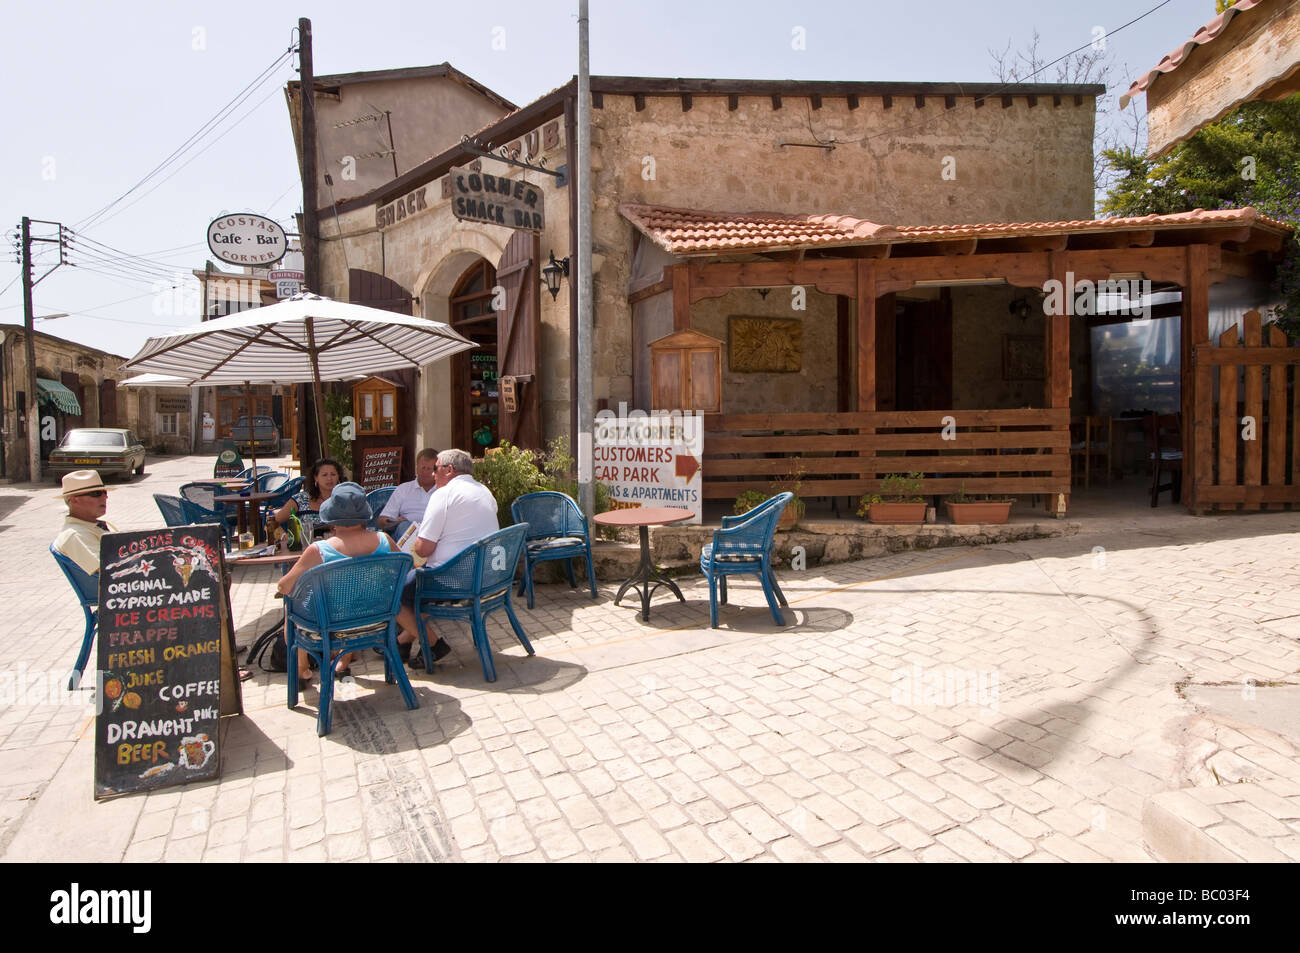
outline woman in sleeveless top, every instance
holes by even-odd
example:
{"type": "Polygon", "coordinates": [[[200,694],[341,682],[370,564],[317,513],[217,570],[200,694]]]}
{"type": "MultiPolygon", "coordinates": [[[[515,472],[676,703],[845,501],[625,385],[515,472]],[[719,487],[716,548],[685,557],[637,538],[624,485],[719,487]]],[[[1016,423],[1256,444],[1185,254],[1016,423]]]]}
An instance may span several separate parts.
{"type": "MultiPolygon", "coordinates": [[[[284,596],[291,593],[297,581],[305,572],[324,563],[391,552],[389,538],[386,534],[367,529],[366,524],[372,515],[364,490],[354,482],[339,483],[322,505],[320,511],[321,521],[332,528],[333,537],[315,542],[306,548],[291,570],[284,575],[277,586],[277,591],[284,596]]],[[[309,654],[299,649],[299,688],[309,687],[312,679],[309,654]]],[[[349,677],[353,652],[337,660],[335,667],[335,679],[349,677]]]]}

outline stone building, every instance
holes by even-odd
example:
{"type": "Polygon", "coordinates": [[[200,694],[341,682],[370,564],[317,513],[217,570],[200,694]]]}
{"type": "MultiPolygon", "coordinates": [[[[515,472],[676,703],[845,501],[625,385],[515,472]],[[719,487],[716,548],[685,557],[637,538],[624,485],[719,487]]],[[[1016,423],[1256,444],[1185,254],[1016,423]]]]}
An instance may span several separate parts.
{"type": "MultiPolygon", "coordinates": [[[[328,161],[318,164],[318,196],[333,202],[365,194],[404,173],[466,131],[474,130],[516,109],[515,105],[445,62],[434,66],[315,76],[314,82],[317,134],[321,151],[328,161]]],[[[301,127],[300,82],[291,82],[285,89],[292,127],[301,160],[301,127]]]]}
{"type": "MultiPolygon", "coordinates": [[[[994,86],[926,83],[843,83],[649,79],[593,76],[592,147],[595,296],[595,392],[598,400],[644,407],[649,397],[648,342],[666,333],[661,315],[634,319],[628,289],[669,260],[649,247],[620,210],[621,205],[837,213],[900,225],[1076,219],[1091,218],[1093,114],[1101,86],[994,86]]],[[[520,377],[520,413],[509,416],[484,395],[470,355],[427,369],[420,386],[421,442],[440,446],[471,443],[485,404],[499,418],[494,437],[535,445],[574,428],[574,341],[568,331],[577,293],[567,281],[555,301],[539,291],[538,268],[552,257],[571,258],[576,196],[566,181],[477,156],[462,147],[456,136],[434,157],[378,189],[321,211],[323,293],[359,300],[354,292],[373,274],[389,283],[383,297],[427,317],[475,330],[487,356],[506,332],[511,313],[525,322],[522,346],[536,350],[495,371],[520,377]],[[461,220],[453,214],[452,171],[474,169],[540,189],[545,213],[541,234],[461,220]],[[512,263],[531,262],[516,282],[502,282],[510,297],[497,328],[476,302],[492,288],[513,240],[512,263]]],[[[802,313],[808,359],[798,378],[728,374],[721,384],[724,411],[756,410],[776,394],[790,409],[834,409],[836,297],[809,288],[802,313]]],[[[575,168],[574,81],[473,133],[484,151],[505,148],[522,160],[554,170],[575,168]]],[[[770,296],[749,290],[699,304],[691,325],[717,338],[728,314],[791,314],[788,289],[770,296]]],[[[1005,319],[1009,295],[986,305],[1005,319]]],[[[980,372],[953,387],[977,387],[980,372]]]]}
{"type": "MultiPolygon", "coordinates": [[[[1161,399],[1190,411],[1192,347],[1210,340],[1213,289],[1246,282],[1233,301],[1250,306],[1287,229],[1250,211],[1094,222],[1092,145],[1097,85],[797,82],[599,77],[591,78],[595,395],[598,408],[692,409],[705,414],[703,497],[720,501],[770,484],[797,455],[812,468],[805,495],[835,497],[878,491],[884,474],[916,468],[932,474],[931,492],[965,490],[1046,497],[1059,516],[1067,505],[1072,470],[1071,419],[1103,412],[1090,357],[1099,325],[1113,325],[1121,339],[1158,291],[1186,303],[1168,315],[1161,399]],[[1074,309],[1075,278],[1106,292],[1088,309],[1074,309]],[[1067,307],[1049,308],[1051,283],[1070,289],[1067,307]],[[920,454],[944,460],[894,460],[920,454]]],[[[576,287],[564,280],[553,298],[539,281],[552,259],[564,266],[576,255],[576,81],[467,135],[388,183],[320,212],[323,293],[444,321],[476,341],[477,349],[424,370],[412,392],[418,411],[416,444],[478,448],[505,440],[531,448],[576,432],[576,287]]]]}
{"type": "MultiPolygon", "coordinates": [[[[191,446],[192,418],[188,388],[127,388],[119,385],[128,375],[120,370],[126,358],[38,331],[34,335],[39,410],[41,415],[41,455],[44,460],[68,429],[80,427],[117,427],[131,429],[152,453],[187,453],[191,446]]],[[[0,417],[3,429],[3,460],[0,471],[9,481],[29,479],[26,416],[31,403],[27,392],[26,331],[21,325],[0,325],[0,417]]]]}

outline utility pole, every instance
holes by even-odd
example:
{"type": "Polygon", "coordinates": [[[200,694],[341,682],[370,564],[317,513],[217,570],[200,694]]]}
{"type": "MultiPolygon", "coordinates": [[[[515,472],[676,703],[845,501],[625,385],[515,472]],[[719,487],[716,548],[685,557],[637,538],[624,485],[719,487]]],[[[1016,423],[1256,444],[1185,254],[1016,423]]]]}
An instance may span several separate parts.
{"type": "Polygon", "coordinates": [[[593,459],[592,430],[595,416],[593,386],[593,283],[591,249],[592,191],[590,179],[591,162],[590,147],[591,102],[589,68],[589,29],[588,0],[579,0],[579,69],[577,87],[578,172],[575,185],[578,190],[577,269],[578,304],[577,326],[578,344],[578,473],[580,505],[589,521],[594,515],[593,459]]]}
{"type": "Polygon", "coordinates": [[[60,223],[37,220],[38,224],[55,226],[58,230],[58,238],[33,238],[31,234],[32,220],[24,215],[21,220],[21,239],[23,300],[24,310],[26,374],[26,401],[29,477],[32,482],[40,482],[42,478],[40,459],[40,421],[34,335],[34,313],[32,292],[34,287],[64,262],[63,228],[60,223]],[[31,245],[33,241],[58,243],[60,255],[59,261],[41,276],[33,281],[33,267],[31,245]]]}
{"type": "MultiPolygon", "coordinates": [[[[318,169],[317,162],[318,150],[316,121],[314,103],[314,76],[311,22],[309,18],[299,18],[299,40],[303,201],[302,229],[300,239],[304,256],[304,289],[320,295],[322,291],[318,239],[319,232],[317,182],[318,169]]],[[[312,387],[318,433],[318,459],[326,457],[326,434],[324,412],[324,400],[318,380],[312,387]]],[[[310,339],[314,333],[308,318],[307,330],[310,339]]]]}

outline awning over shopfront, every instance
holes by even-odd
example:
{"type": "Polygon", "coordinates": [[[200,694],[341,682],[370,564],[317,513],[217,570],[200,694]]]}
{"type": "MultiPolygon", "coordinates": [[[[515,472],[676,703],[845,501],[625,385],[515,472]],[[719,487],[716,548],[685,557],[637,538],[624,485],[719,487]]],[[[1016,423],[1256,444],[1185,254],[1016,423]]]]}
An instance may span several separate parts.
{"type": "Polygon", "coordinates": [[[76,396],[71,390],[59,382],[37,378],[39,399],[41,403],[52,404],[61,412],[72,415],[81,415],[82,411],[76,396]]]}

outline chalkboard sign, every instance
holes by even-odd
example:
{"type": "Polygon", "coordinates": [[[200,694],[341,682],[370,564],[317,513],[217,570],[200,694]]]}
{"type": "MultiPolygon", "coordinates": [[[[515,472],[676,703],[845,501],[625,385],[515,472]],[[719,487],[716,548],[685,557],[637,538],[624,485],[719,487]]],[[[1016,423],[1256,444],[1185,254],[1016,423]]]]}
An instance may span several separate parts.
{"type": "Polygon", "coordinates": [[[367,492],[383,487],[397,485],[400,479],[402,447],[363,448],[356,472],[358,482],[367,492]]]}
{"type": "Polygon", "coordinates": [[[149,531],[107,534],[101,539],[95,776],[96,799],[216,776],[219,772],[218,723],[221,707],[225,634],[220,529],[201,525],[149,531]]]}

